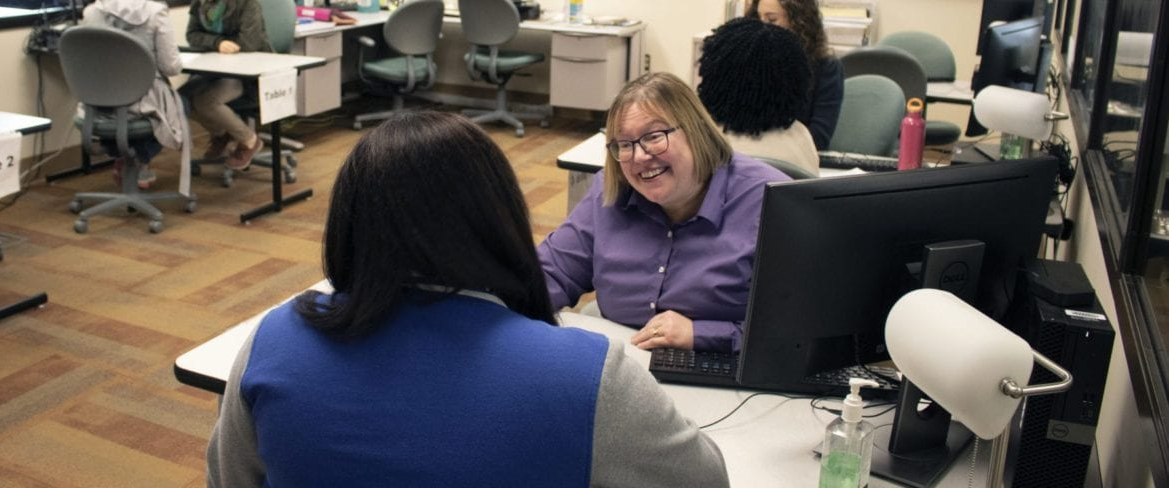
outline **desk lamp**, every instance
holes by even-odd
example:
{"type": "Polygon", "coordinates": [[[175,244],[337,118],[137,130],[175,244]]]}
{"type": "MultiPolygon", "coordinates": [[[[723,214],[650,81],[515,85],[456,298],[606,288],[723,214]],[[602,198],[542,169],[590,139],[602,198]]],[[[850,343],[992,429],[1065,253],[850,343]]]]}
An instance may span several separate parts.
{"type": "Polygon", "coordinates": [[[947,291],[923,288],[908,293],[898,300],[887,317],[885,336],[890,357],[905,377],[981,439],[993,439],[988,486],[1002,486],[1010,422],[1024,396],[1063,392],[1071,386],[1071,375],[1051,360],[1036,352],[1022,339],[947,291]],[[1034,361],[1060,379],[1055,383],[1025,386],[1031,374],[1034,361]]]}
{"type": "Polygon", "coordinates": [[[1000,159],[1018,159],[1029,156],[1030,140],[1047,140],[1053,131],[1053,121],[1068,118],[1066,114],[1052,111],[1046,94],[993,85],[980,90],[973,100],[974,115],[981,125],[989,129],[998,131],[1002,133],[1000,153],[1000,159]]]}

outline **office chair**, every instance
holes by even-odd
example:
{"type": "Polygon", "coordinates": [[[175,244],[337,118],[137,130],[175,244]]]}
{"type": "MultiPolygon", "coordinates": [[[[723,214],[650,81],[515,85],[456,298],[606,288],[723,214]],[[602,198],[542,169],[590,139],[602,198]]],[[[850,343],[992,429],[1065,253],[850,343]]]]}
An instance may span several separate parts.
{"type": "Polygon", "coordinates": [[[827,149],[835,151],[891,157],[895,155],[898,143],[901,120],[905,114],[905,96],[898,84],[884,76],[872,74],[865,74],[845,78],[844,83],[844,92],[841,111],[838,124],[827,149]]]}
{"type": "Polygon", "coordinates": [[[787,161],[761,156],[754,155],[750,157],[766,163],[781,171],[794,180],[812,179],[816,179],[818,176],[795,164],[787,161]]]}
{"type": "MultiPolygon", "coordinates": [[[[264,19],[265,30],[270,44],[274,52],[286,54],[290,52],[294,40],[296,21],[296,6],[293,0],[258,0],[264,19]]],[[[261,130],[257,123],[259,116],[259,103],[256,99],[256,86],[245,86],[244,95],[228,104],[235,112],[242,114],[260,138],[270,145],[271,139],[269,134],[261,130]]],[[[281,149],[282,172],[285,183],[295,183],[297,159],[291,149],[281,149]]],[[[272,161],[271,151],[266,149],[256,153],[251,161],[258,166],[271,167],[272,161]]],[[[192,161],[192,175],[197,176],[201,174],[201,166],[207,164],[222,164],[222,158],[206,159],[192,161]]],[[[235,170],[223,166],[222,183],[223,187],[230,187],[234,180],[235,170]]],[[[294,140],[282,137],[282,147],[286,146],[298,149],[303,148],[302,144],[294,140]]]]}
{"type": "MultiPolygon", "coordinates": [[[[416,90],[431,88],[436,78],[436,67],[433,58],[441,33],[444,4],[442,0],[415,0],[404,4],[393,11],[383,26],[383,36],[387,45],[402,55],[372,61],[364,62],[364,49],[359,48],[359,76],[363,82],[376,88],[388,84],[393,98],[392,110],[356,115],[353,125],[355,130],[361,130],[363,122],[384,119],[404,107],[403,96],[416,90]]],[[[357,40],[362,46],[374,48],[376,41],[366,36],[362,36],[357,40]]]]}
{"type": "Polygon", "coordinates": [[[512,39],[519,29],[520,19],[518,11],[511,0],[459,0],[463,32],[470,44],[469,50],[464,59],[470,76],[496,85],[496,108],[490,111],[476,110],[463,110],[464,114],[472,117],[475,122],[503,121],[515,128],[517,137],[524,136],[524,124],[517,118],[540,118],[542,127],[548,125],[541,114],[512,113],[508,111],[505,86],[512,76],[520,69],[544,61],[545,56],[541,53],[504,50],[499,47],[512,39]]]}
{"type": "MultiPolygon", "coordinates": [[[[935,35],[919,31],[903,31],[884,36],[878,41],[876,45],[902,49],[919,61],[926,75],[927,82],[955,82],[956,65],[953,53],[945,41],[935,35]]],[[[926,145],[948,144],[957,141],[961,134],[960,126],[949,122],[936,120],[927,120],[926,131],[926,145]]],[[[924,117],[926,108],[924,105],[924,117]]]]}
{"type": "MultiPolygon", "coordinates": [[[[928,78],[922,64],[913,56],[903,50],[888,46],[875,46],[855,49],[841,56],[844,76],[848,77],[861,74],[877,74],[891,79],[898,83],[907,99],[920,98],[925,104],[928,78]]],[[[959,126],[949,122],[929,120],[924,106],[923,117],[927,120],[925,145],[948,145],[958,141],[961,134],[959,126]]]]}
{"type": "Polygon", "coordinates": [[[84,115],[73,120],[81,131],[81,145],[86,154],[93,155],[99,151],[93,145],[94,137],[107,141],[114,141],[123,160],[121,192],[78,192],[69,205],[70,211],[79,214],[73,230],[78,233],[87,233],[89,217],[129,207],[150,219],[149,230],[155,234],[163,229],[163,213],[149,202],[177,199],[187,200],[184,208],[188,213],[195,210],[195,199],[176,192],[161,192],[141,193],[137,185],[140,162],[129,142],[155,137],[149,118],[129,115],[128,107],[141,99],[149,90],[158,74],[153,53],[129,33],[104,27],[78,26],[64,31],[59,42],[59,57],[67,86],[83,105],[84,115]],[[101,203],[82,211],[83,203],[93,201],[101,203]],[[101,112],[114,114],[114,120],[97,117],[101,112]]]}

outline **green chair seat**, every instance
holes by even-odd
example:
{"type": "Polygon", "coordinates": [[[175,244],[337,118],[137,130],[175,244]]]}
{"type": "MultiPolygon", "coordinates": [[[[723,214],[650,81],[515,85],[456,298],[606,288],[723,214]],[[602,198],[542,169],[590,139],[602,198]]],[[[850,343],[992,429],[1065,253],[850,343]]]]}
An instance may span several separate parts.
{"type": "MultiPolygon", "coordinates": [[[[408,76],[407,57],[403,56],[367,62],[362,65],[362,69],[369,75],[385,80],[404,83],[408,80],[408,76]]],[[[415,80],[425,80],[428,76],[428,64],[424,58],[416,58],[412,64],[415,80]]]]}
{"type": "MultiPolygon", "coordinates": [[[[129,139],[137,139],[153,136],[153,127],[148,119],[144,117],[132,118],[128,119],[127,132],[129,139]]],[[[111,119],[97,118],[94,123],[93,134],[98,137],[104,139],[114,139],[116,135],[117,124],[115,120],[111,119]]],[[[83,118],[75,116],[73,122],[76,127],[81,128],[84,122],[83,118]]]]}
{"type": "Polygon", "coordinates": [[[938,145],[948,145],[953,143],[959,139],[961,135],[961,128],[957,125],[951,122],[936,120],[927,120],[925,126],[925,145],[929,146],[938,145]]]}
{"type": "MultiPolygon", "coordinates": [[[[498,73],[510,73],[533,64],[544,61],[545,57],[542,53],[538,53],[504,50],[500,50],[497,59],[496,69],[498,73]]],[[[488,71],[490,66],[490,56],[487,49],[480,49],[475,53],[474,65],[477,70],[488,71]]],[[[469,54],[465,54],[464,60],[466,61],[469,54]]]]}

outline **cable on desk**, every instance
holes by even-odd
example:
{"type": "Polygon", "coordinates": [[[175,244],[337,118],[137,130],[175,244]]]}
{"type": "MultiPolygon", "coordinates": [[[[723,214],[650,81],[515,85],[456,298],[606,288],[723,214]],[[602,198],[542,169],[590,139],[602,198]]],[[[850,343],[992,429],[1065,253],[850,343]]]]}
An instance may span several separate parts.
{"type": "MultiPolygon", "coordinates": [[[[866,409],[882,407],[887,407],[877,413],[869,414],[863,414],[862,418],[872,418],[879,417],[897,408],[897,403],[892,401],[878,401],[874,402],[870,402],[863,406],[863,411],[866,409]]],[[[839,397],[823,395],[813,398],[810,402],[810,407],[813,411],[820,410],[838,416],[842,413],[840,409],[831,408],[821,405],[822,402],[832,399],[834,400],[839,399],[839,397]]]]}
{"type": "Polygon", "coordinates": [[[740,402],[736,407],[726,414],[718,419],[707,424],[700,426],[699,429],[702,430],[715,425],[729,418],[741,408],[750,400],[758,396],[764,395],[777,396],[782,397],[786,399],[781,405],[791,400],[798,399],[812,398],[814,397],[795,395],[790,395],[773,392],[757,392],[750,395],[740,402]]]}

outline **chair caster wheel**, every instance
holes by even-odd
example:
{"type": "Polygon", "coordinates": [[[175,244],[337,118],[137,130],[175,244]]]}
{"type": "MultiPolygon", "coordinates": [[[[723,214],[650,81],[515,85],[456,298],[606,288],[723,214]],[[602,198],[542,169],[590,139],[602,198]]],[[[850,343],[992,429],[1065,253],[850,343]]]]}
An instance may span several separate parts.
{"type": "Polygon", "coordinates": [[[80,219],[74,222],[73,228],[74,232],[80,234],[85,234],[88,229],[88,225],[86,221],[80,219]]]}
{"type": "Polygon", "coordinates": [[[539,125],[542,128],[549,128],[551,123],[547,120],[540,120],[539,125]]]}
{"type": "Polygon", "coordinates": [[[163,224],[162,220],[153,220],[149,223],[148,228],[150,232],[155,234],[160,233],[163,229],[163,224]]]}
{"type": "Polygon", "coordinates": [[[360,131],[362,128],[362,123],[360,122],[355,121],[353,125],[353,129],[356,130],[360,131]]]}
{"type": "Polygon", "coordinates": [[[82,206],[82,202],[79,200],[74,200],[69,203],[68,207],[69,211],[75,214],[81,213],[82,206]]]}
{"type": "Polygon", "coordinates": [[[523,137],[525,134],[525,132],[523,128],[517,128],[515,132],[517,137],[523,137]]]}
{"type": "Polygon", "coordinates": [[[291,171],[286,171],[284,174],[284,182],[287,184],[291,184],[297,182],[297,177],[295,172],[291,171]]]}
{"type": "Polygon", "coordinates": [[[194,213],[197,208],[197,204],[195,200],[189,200],[184,206],[184,211],[187,213],[194,213]]]}

